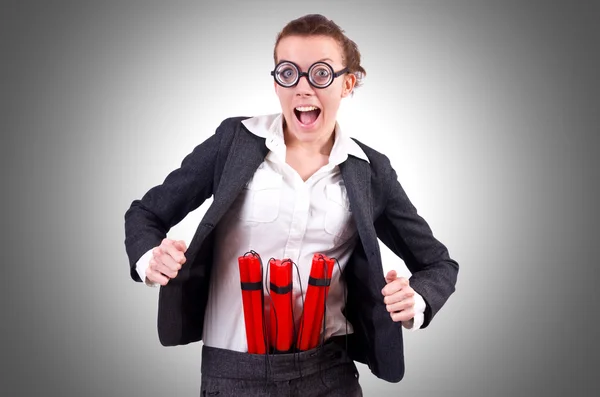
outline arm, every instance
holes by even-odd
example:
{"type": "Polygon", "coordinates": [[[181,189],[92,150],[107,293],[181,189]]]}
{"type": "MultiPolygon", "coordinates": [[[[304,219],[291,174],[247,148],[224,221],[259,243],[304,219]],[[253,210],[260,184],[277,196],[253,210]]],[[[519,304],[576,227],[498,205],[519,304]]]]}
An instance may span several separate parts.
{"type": "Polygon", "coordinates": [[[185,157],[179,168],[171,172],[165,179],[163,183],[150,189],[140,200],[134,200],[125,214],[125,244],[130,266],[130,274],[133,280],[141,282],[142,278],[138,272],[137,265],[141,257],[153,248],[159,246],[172,226],[180,222],[187,214],[200,206],[213,192],[214,168],[220,145],[221,134],[218,133],[223,127],[222,123],[216,133],[201,144],[185,157]]]}
{"type": "MultiPolygon", "coordinates": [[[[411,272],[410,285],[425,303],[423,323],[420,328],[425,328],[454,291],[458,272],[458,263],[450,258],[446,247],[434,237],[432,231],[427,223],[417,212],[399,182],[396,174],[388,160],[387,167],[389,171],[385,178],[385,186],[388,186],[387,200],[383,212],[375,223],[378,238],[397,255],[402,258],[411,272]]],[[[416,299],[415,304],[415,314],[418,308],[416,299]]]]}

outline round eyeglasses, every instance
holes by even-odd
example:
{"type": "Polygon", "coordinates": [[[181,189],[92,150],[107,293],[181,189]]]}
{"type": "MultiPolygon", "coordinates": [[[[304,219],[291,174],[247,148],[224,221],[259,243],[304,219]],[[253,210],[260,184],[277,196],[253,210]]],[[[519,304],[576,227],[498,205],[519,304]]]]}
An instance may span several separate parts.
{"type": "Polygon", "coordinates": [[[271,73],[276,83],[283,87],[289,88],[297,85],[302,76],[306,76],[309,83],[312,86],[320,89],[325,88],[332,84],[334,79],[348,72],[348,68],[347,67],[335,73],[332,66],[325,62],[317,62],[310,66],[307,72],[301,72],[299,67],[295,63],[288,61],[280,61],[271,73]]]}

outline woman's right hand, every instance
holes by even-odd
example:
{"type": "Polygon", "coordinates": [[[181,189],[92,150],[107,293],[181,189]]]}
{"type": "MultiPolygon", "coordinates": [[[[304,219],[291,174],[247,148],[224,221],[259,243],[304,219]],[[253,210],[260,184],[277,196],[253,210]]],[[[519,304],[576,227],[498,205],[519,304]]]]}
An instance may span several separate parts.
{"type": "Polygon", "coordinates": [[[159,246],[154,248],[152,252],[153,255],[145,272],[147,279],[152,282],[164,286],[172,279],[176,277],[181,267],[186,261],[185,253],[187,249],[185,242],[181,240],[175,240],[164,238],[159,246]]]}

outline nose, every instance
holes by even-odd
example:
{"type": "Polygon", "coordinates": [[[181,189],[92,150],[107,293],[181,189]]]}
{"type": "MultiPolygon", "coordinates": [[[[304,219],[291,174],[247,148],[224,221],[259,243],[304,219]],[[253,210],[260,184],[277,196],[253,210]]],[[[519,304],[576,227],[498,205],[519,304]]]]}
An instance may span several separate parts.
{"type": "Polygon", "coordinates": [[[302,75],[304,76],[300,76],[298,83],[295,88],[296,88],[296,95],[299,96],[305,96],[314,95],[314,91],[308,80],[308,76],[306,75],[302,75]]]}

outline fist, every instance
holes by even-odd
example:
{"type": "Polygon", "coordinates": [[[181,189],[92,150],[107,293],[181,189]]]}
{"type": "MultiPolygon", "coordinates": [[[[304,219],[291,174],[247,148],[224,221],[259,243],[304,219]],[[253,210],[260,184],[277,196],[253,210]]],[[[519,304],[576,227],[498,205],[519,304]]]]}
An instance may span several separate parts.
{"type": "Polygon", "coordinates": [[[394,322],[401,322],[408,321],[414,318],[415,312],[414,308],[415,302],[414,297],[415,291],[410,287],[408,279],[401,277],[397,277],[396,271],[392,270],[385,275],[386,285],[382,290],[383,299],[386,306],[386,308],[394,322]]]}
{"type": "Polygon", "coordinates": [[[169,280],[175,278],[182,266],[186,261],[184,253],[186,252],[187,248],[184,241],[178,239],[177,241],[164,238],[159,246],[154,248],[152,252],[153,255],[146,270],[146,276],[148,280],[154,283],[157,283],[163,286],[167,284],[169,280]]]}

